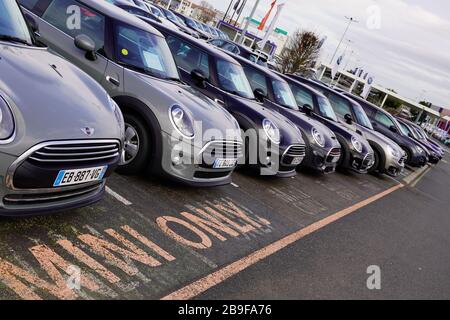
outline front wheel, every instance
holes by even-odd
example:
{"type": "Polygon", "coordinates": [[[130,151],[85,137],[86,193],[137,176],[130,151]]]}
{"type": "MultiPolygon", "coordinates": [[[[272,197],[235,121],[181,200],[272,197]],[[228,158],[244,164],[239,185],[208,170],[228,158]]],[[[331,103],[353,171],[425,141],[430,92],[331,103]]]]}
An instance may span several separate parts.
{"type": "Polygon", "coordinates": [[[128,175],[137,174],[143,171],[148,165],[150,153],[150,143],[151,141],[148,129],[144,123],[139,118],[134,115],[128,114],[124,114],[125,126],[125,137],[123,150],[121,156],[121,164],[117,170],[119,173],[128,175]]]}
{"type": "Polygon", "coordinates": [[[411,152],[406,148],[402,147],[403,150],[405,151],[406,155],[405,163],[407,164],[411,164],[410,163],[412,157],[411,156],[411,152]]]}
{"type": "Polygon", "coordinates": [[[374,163],[371,168],[369,168],[368,172],[371,173],[373,173],[377,171],[378,170],[379,172],[381,168],[379,168],[381,160],[381,156],[379,152],[375,150],[374,151],[374,163]]]}

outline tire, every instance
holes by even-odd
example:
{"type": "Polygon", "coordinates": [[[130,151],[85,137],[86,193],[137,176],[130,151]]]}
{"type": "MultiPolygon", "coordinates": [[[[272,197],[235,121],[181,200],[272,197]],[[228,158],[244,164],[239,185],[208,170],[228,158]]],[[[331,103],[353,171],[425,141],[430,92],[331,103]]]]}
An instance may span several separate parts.
{"type": "Polygon", "coordinates": [[[132,175],[141,173],[148,167],[151,150],[151,139],[149,131],[145,123],[136,116],[132,114],[124,114],[125,128],[125,143],[124,150],[131,150],[135,148],[129,147],[137,142],[137,152],[135,156],[131,157],[132,152],[128,152],[128,158],[126,154],[125,161],[130,161],[118,167],[117,172],[126,175],[132,175]],[[135,137],[129,140],[129,129],[134,130],[135,137]]]}
{"type": "Polygon", "coordinates": [[[403,147],[402,148],[406,153],[407,157],[405,161],[406,162],[404,163],[409,165],[411,160],[411,153],[407,148],[403,147]]]}
{"type": "Polygon", "coordinates": [[[381,172],[380,163],[381,165],[381,157],[380,153],[376,150],[374,150],[374,163],[372,167],[368,170],[368,173],[374,173],[378,171],[379,172],[381,172]]]}

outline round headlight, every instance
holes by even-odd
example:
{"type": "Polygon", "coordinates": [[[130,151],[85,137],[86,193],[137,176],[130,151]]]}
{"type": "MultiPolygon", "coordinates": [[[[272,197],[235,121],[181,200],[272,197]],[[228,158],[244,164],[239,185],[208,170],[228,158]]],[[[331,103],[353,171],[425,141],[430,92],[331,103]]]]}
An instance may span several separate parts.
{"type": "Polygon", "coordinates": [[[179,106],[177,105],[173,105],[170,109],[169,114],[171,122],[174,127],[178,132],[179,133],[186,138],[192,139],[194,136],[194,130],[193,123],[191,119],[187,113],[179,106]]]}
{"type": "Polygon", "coordinates": [[[355,150],[359,153],[361,153],[363,149],[362,143],[355,137],[353,135],[351,138],[352,145],[355,150]]]}
{"type": "Polygon", "coordinates": [[[280,133],[278,127],[271,121],[267,119],[264,119],[262,123],[263,128],[267,136],[273,143],[278,144],[280,143],[280,133]]]}
{"type": "Polygon", "coordinates": [[[15,127],[14,118],[11,110],[9,106],[2,96],[0,96],[0,140],[6,140],[12,137],[15,127]]]}
{"type": "Polygon", "coordinates": [[[311,131],[312,136],[314,140],[319,146],[324,147],[325,145],[325,139],[324,137],[317,129],[313,127],[311,131]]]}
{"type": "Polygon", "coordinates": [[[392,146],[388,145],[387,144],[387,148],[391,155],[396,158],[400,158],[401,155],[399,150],[393,148],[392,146]]]}

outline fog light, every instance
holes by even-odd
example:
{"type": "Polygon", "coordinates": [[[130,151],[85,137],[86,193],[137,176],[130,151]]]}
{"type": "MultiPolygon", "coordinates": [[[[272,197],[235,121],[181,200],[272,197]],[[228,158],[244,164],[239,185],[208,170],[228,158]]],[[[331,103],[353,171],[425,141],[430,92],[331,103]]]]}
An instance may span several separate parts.
{"type": "Polygon", "coordinates": [[[174,156],[172,160],[172,164],[175,166],[177,166],[181,164],[182,162],[181,157],[179,156],[174,156]]]}

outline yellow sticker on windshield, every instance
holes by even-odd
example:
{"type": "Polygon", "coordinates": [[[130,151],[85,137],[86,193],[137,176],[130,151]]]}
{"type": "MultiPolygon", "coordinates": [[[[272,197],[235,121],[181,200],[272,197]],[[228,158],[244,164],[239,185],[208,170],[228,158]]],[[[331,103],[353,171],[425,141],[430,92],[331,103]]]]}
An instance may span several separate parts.
{"type": "Polygon", "coordinates": [[[129,53],[127,49],[122,49],[121,51],[122,55],[127,56],[129,53]]]}

